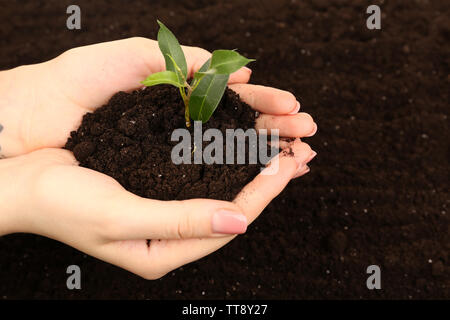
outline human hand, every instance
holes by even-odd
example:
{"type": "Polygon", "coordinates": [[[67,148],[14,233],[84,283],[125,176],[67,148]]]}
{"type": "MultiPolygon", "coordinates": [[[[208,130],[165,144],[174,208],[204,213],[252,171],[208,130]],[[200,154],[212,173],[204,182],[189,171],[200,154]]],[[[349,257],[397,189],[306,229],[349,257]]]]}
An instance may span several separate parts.
{"type": "MultiPolygon", "coordinates": [[[[3,215],[3,234],[13,232],[29,232],[43,235],[66,243],[91,255],[124,268],[149,279],[157,278],[184,264],[200,258],[221,247],[234,237],[225,235],[245,232],[247,224],[253,221],[271,200],[279,194],[291,178],[302,175],[309,170],[306,164],[315,154],[308,145],[298,139],[290,144],[295,156],[280,156],[271,161],[279,161],[279,171],[273,175],[259,174],[232,202],[199,199],[165,202],[141,198],[126,191],[112,177],[78,166],[71,152],[57,148],[63,146],[70,132],[78,126],[84,113],[91,111],[107,101],[115,92],[136,89],[140,80],[150,73],[164,70],[164,61],[155,41],[139,38],[118,41],[74,49],[46,63],[15,69],[13,79],[0,78],[0,86],[5,83],[9,89],[8,98],[0,98],[0,112],[9,115],[5,152],[11,156],[42,149],[23,156],[0,161],[0,181],[14,181],[13,186],[0,196],[10,202],[3,215]],[[21,77],[40,80],[26,89],[22,96],[16,84],[22,84],[21,77]],[[19,124],[10,119],[19,119],[20,109],[25,115],[19,124]],[[20,106],[13,111],[6,108],[11,103],[20,106]],[[14,96],[27,98],[18,104],[14,96]],[[159,239],[162,241],[152,241],[148,247],[146,239],[159,239]],[[221,215],[225,209],[229,214],[221,215]]],[[[317,128],[309,115],[298,113],[299,105],[292,94],[276,89],[246,84],[251,74],[247,69],[241,69],[230,77],[230,88],[238,92],[243,100],[262,113],[256,124],[257,128],[279,129],[281,136],[298,138],[314,134],[317,128]]],[[[183,47],[191,74],[209,58],[209,53],[199,48],[183,47]]]]}
{"type": "MultiPolygon", "coordinates": [[[[165,70],[165,62],[156,41],[143,38],[132,38],[71,49],[52,60],[43,63],[15,68],[11,70],[0,72],[0,123],[5,128],[0,136],[1,153],[7,157],[20,155],[43,148],[62,148],[71,132],[79,127],[83,115],[103,105],[118,91],[130,91],[141,87],[140,81],[146,78],[149,74],[165,70]]],[[[294,96],[288,92],[272,88],[247,84],[252,72],[247,68],[242,68],[230,76],[229,85],[245,101],[263,113],[258,119],[256,124],[258,128],[280,128],[280,136],[297,137],[306,136],[315,132],[316,127],[311,117],[305,113],[297,113],[300,107],[294,96]],[[290,113],[295,113],[294,117],[285,117],[290,113]]],[[[183,46],[188,66],[189,77],[212,55],[202,48],[183,46]]]]}

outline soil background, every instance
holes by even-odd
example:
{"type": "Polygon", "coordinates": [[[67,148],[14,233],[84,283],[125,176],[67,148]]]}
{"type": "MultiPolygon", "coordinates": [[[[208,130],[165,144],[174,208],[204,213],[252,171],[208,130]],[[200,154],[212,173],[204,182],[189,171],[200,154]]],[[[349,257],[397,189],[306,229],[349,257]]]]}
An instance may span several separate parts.
{"type": "Polygon", "coordinates": [[[382,8],[382,29],[373,31],[366,29],[366,0],[289,0],[257,1],[253,0],[203,1],[117,1],[107,0],[85,1],[24,1],[0,0],[0,69],[40,62],[54,57],[72,47],[133,36],[156,38],[156,18],[162,20],[184,44],[200,46],[210,50],[238,48],[244,56],[254,58],[252,82],[293,91],[302,104],[302,110],[312,114],[320,127],[316,136],[307,140],[319,154],[311,164],[311,173],[292,182],[249,229],[247,233],[212,255],[174,271],[157,281],[146,281],[118,268],[99,261],[58,242],[34,235],[10,235],[0,238],[0,298],[136,299],[241,298],[308,299],[450,298],[449,149],[449,73],[450,1],[422,0],[370,1],[382,8]],[[82,10],[82,29],[76,32],[66,29],[66,7],[75,2],[82,10]],[[82,268],[82,290],[69,291],[66,287],[66,267],[75,263],[82,268]],[[381,267],[382,290],[368,290],[366,268],[373,264],[381,267]]]}
{"type": "MultiPolygon", "coordinates": [[[[71,133],[65,148],[73,152],[80,166],[101,172],[114,178],[127,190],[142,197],[160,200],[181,200],[202,198],[232,201],[238,194],[260,171],[263,166],[259,164],[194,164],[194,150],[199,146],[203,152],[203,156],[208,153],[206,148],[210,142],[205,141],[201,144],[195,145],[195,123],[190,123],[189,132],[191,140],[186,151],[190,164],[174,164],[172,157],[172,150],[179,142],[170,140],[175,129],[186,128],[185,107],[178,88],[168,85],[159,85],[136,90],[130,93],[120,92],[114,95],[108,103],[91,113],[86,113],[79,128],[71,133]]],[[[200,135],[210,129],[220,130],[222,137],[226,137],[226,130],[239,128],[245,131],[255,127],[256,112],[247,104],[241,101],[238,94],[227,88],[212,117],[205,123],[201,125],[200,135]]],[[[255,149],[259,146],[258,141],[252,142],[245,136],[245,159],[249,159],[250,143],[255,149]]],[[[221,145],[223,152],[220,163],[226,163],[227,143],[224,139],[221,145]]],[[[232,152],[236,160],[238,147],[232,152]]]]}

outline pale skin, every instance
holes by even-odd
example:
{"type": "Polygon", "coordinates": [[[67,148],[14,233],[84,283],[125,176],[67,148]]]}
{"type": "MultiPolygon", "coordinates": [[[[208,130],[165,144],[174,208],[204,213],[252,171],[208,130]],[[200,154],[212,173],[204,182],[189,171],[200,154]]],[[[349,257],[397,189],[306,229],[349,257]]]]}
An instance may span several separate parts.
{"type": "MultiPolygon", "coordinates": [[[[71,131],[79,127],[83,115],[105,104],[115,92],[138,89],[142,80],[152,73],[165,70],[164,60],[156,41],[143,38],[132,38],[72,49],[49,61],[40,64],[23,66],[0,73],[0,159],[0,235],[21,232],[38,234],[63,242],[88,254],[132,272],[146,279],[156,279],[185,264],[199,259],[222,247],[240,233],[245,232],[246,228],[283,189],[291,180],[309,172],[308,162],[315,156],[315,152],[299,138],[312,136],[318,128],[309,114],[299,112],[300,105],[291,93],[273,88],[248,84],[251,73],[249,68],[242,68],[230,76],[229,87],[253,108],[261,113],[256,123],[256,129],[279,129],[282,137],[297,139],[288,143],[295,155],[279,155],[271,161],[278,161],[279,169],[275,175],[259,175],[243,189],[232,202],[203,199],[195,199],[180,201],[161,201],[141,198],[127,191],[114,179],[101,173],[79,166],[72,153],[62,149],[71,131]],[[149,246],[146,239],[153,239],[149,246]]],[[[209,58],[210,53],[200,48],[183,46],[190,76],[209,58]]]]}

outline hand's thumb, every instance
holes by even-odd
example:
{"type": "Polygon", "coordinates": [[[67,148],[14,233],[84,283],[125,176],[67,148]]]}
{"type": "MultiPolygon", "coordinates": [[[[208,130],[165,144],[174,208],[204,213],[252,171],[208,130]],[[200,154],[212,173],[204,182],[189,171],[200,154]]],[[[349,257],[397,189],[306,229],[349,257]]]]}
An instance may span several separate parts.
{"type": "Polygon", "coordinates": [[[115,212],[113,220],[116,220],[117,227],[112,237],[117,240],[136,239],[180,239],[210,237],[214,237],[232,234],[240,234],[245,232],[247,227],[247,221],[246,217],[234,203],[223,201],[204,199],[196,199],[180,201],[159,201],[142,198],[128,194],[127,200],[118,198],[115,207],[115,212]],[[121,211],[121,207],[127,210],[121,211]]]}

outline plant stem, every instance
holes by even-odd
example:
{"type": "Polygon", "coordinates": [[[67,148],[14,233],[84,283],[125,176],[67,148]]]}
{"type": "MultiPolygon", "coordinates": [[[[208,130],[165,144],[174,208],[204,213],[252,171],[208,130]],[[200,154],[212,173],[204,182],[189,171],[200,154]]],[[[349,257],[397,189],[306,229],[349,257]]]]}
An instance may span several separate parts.
{"type": "Polygon", "coordinates": [[[185,102],[185,115],[186,127],[188,127],[189,128],[191,124],[190,122],[189,107],[188,102],[185,102]]]}
{"type": "MultiPolygon", "coordinates": [[[[180,87],[180,91],[185,107],[185,116],[186,126],[189,127],[190,127],[189,106],[189,98],[190,94],[188,93],[189,96],[186,96],[186,94],[184,88],[180,87]]],[[[189,88],[188,89],[189,91],[189,88]]]]}

